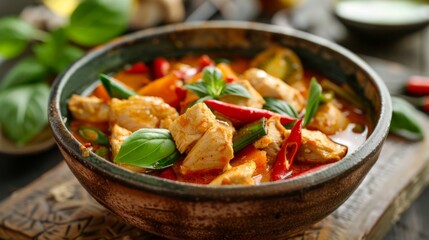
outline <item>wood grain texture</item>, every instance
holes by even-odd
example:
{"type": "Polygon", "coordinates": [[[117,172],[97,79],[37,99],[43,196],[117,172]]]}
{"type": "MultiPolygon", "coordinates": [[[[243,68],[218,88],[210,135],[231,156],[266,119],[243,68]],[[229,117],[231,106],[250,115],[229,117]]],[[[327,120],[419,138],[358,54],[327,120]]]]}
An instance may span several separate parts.
{"type": "MultiPolygon", "coordinates": [[[[47,173],[31,184],[15,193],[0,204],[0,238],[5,239],[149,239],[161,239],[141,230],[128,225],[97,203],[80,185],[67,167],[65,163],[61,163],[55,168],[47,173]]],[[[348,200],[332,214],[306,231],[291,238],[292,240],[311,239],[379,239],[385,234],[400,215],[415,199],[429,182],[429,152],[427,148],[429,144],[429,138],[421,142],[408,142],[390,135],[385,144],[379,159],[360,186],[348,200]]],[[[429,120],[422,115],[420,120],[429,137],[429,120]]]]}

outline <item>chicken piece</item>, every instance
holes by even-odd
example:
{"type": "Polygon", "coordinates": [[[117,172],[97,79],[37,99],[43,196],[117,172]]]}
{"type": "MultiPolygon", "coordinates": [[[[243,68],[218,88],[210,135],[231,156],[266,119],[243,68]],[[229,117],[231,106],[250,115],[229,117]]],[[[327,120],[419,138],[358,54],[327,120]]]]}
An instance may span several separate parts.
{"type": "MultiPolygon", "coordinates": [[[[132,133],[132,132],[115,124],[112,128],[110,139],[109,139],[112,151],[112,159],[114,160],[118,153],[123,143],[132,133]]],[[[126,164],[122,164],[116,163],[119,165],[132,171],[137,172],[145,172],[145,169],[141,167],[126,164]]]]}
{"type": "Polygon", "coordinates": [[[182,153],[189,152],[195,144],[204,134],[211,127],[216,124],[216,119],[214,115],[208,107],[203,103],[199,103],[186,110],[187,111],[172,122],[169,128],[170,131],[178,149],[182,153]]]}
{"type": "Polygon", "coordinates": [[[287,130],[283,127],[278,116],[275,116],[268,119],[266,124],[267,126],[267,135],[261,138],[254,142],[254,147],[266,151],[268,163],[271,164],[275,161],[277,155],[280,150],[282,144],[285,139],[284,135],[285,135],[287,130]]]}
{"type": "Polygon", "coordinates": [[[349,124],[349,120],[332,102],[328,102],[328,103],[321,105],[318,109],[316,114],[312,120],[307,127],[307,128],[311,129],[315,129],[319,130],[328,135],[332,135],[339,131],[344,130],[347,126],[349,124]]]}
{"type": "Polygon", "coordinates": [[[221,101],[233,104],[238,105],[257,108],[262,108],[265,102],[263,98],[252,86],[247,80],[238,80],[233,83],[236,83],[242,85],[249,93],[251,97],[252,98],[247,98],[231,95],[225,95],[220,98],[221,101]]]}
{"type": "Polygon", "coordinates": [[[111,133],[111,135],[109,141],[111,146],[112,152],[112,159],[114,159],[117,155],[122,144],[128,136],[129,137],[132,133],[132,132],[115,124],[112,128],[111,133]]]}
{"type": "Polygon", "coordinates": [[[272,76],[268,74],[264,71],[256,68],[252,68],[243,73],[243,78],[248,80],[251,84],[262,96],[267,97],[271,97],[280,99],[285,101],[292,105],[299,113],[305,106],[306,100],[298,90],[290,86],[286,83],[280,79],[272,76]]]}
{"type": "Polygon", "coordinates": [[[252,175],[253,175],[256,169],[256,165],[254,161],[249,161],[245,163],[234,167],[233,167],[217,177],[213,180],[211,181],[209,185],[215,186],[228,185],[254,185],[255,183],[254,179],[252,179],[252,175]]]}
{"type": "Polygon", "coordinates": [[[116,124],[133,132],[141,128],[168,128],[172,121],[178,117],[177,111],[172,107],[163,101],[163,99],[158,97],[142,96],[134,96],[127,99],[121,100],[113,98],[111,102],[111,112],[110,119],[111,125],[116,124]]]}
{"type": "Polygon", "coordinates": [[[74,94],[68,101],[68,107],[74,119],[84,120],[90,122],[105,122],[109,121],[109,116],[110,108],[108,104],[101,99],[94,96],[88,97],[80,96],[74,94]]]}
{"type": "Polygon", "coordinates": [[[201,171],[221,170],[223,171],[230,167],[229,162],[233,157],[232,138],[233,134],[230,128],[220,123],[216,123],[211,128],[207,130],[201,138],[197,141],[184,160],[180,168],[180,172],[184,175],[194,172],[201,171]]]}
{"type": "Polygon", "coordinates": [[[319,131],[315,131],[304,129],[302,131],[302,144],[297,154],[297,161],[314,163],[318,163],[320,164],[324,163],[328,163],[337,161],[341,159],[346,155],[347,151],[347,147],[340,144],[334,142],[323,133],[319,131]]]}

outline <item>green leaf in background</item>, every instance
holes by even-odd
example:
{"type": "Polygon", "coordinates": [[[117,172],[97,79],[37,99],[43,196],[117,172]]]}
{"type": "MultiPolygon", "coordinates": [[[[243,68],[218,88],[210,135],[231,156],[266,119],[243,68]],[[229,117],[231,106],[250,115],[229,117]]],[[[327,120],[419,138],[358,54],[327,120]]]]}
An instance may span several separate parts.
{"type": "Polygon", "coordinates": [[[396,97],[392,97],[392,103],[393,107],[392,118],[390,126],[390,132],[394,134],[398,135],[410,140],[422,140],[424,137],[424,133],[421,127],[417,121],[418,117],[416,109],[409,103],[402,99],[396,97]]]}
{"type": "Polygon", "coordinates": [[[70,39],[79,44],[86,46],[92,46],[106,42],[126,30],[127,25],[131,10],[131,0],[85,0],[75,10],[70,17],[69,25],[67,28],[67,33],[70,39]]]}
{"type": "Polygon", "coordinates": [[[283,115],[287,115],[294,118],[298,118],[298,114],[296,110],[288,103],[282,100],[270,97],[264,97],[265,103],[263,107],[264,109],[272,111],[283,115]]]}
{"type": "Polygon", "coordinates": [[[66,34],[64,29],[58,29],[53,31],[50,36],[45,43],[34,46],[33,50],[37,58],[37,59],[57,73],[62,72],[65,68],[84,54],[83,50],[80,49],[71,45],[67,44],[66,34]]]}
{"type": "Polygon", "coordinates": [[[180,158],[180,154],[176,147],[175,143],[169,131],[165,129],[144,128],[135,132],[124,141],[117,155],[114,160],[115,163],[120,163],[152,169],[162,169],[170,166],[180,158]]]}
{"type": "Polygon", "coordinates": [[[309,90],[309,96],[307,102],[307,104],[304,117],[304,121],[303,125],[306,126],[311,120],[316,113],[318,108],[322,92],[322,88],[320,84],[317,82],[316,78],[313,77],[311,80],[309,90]]]}
{"type": "Polygon", "coordinates": [[[33,83],[44,81],[48,75],[49,71],[47,67],[34,58],[29,57],[22,60],[13,66],[7,73],[0,83],[0,91],[13,87],[20,85],[28,84],[33,83]]]}
{"type": "Polygon", "coordinates": [[[222,93],[222,95],[232,95],[247,98],[251,98],[250,94],[244,86],[240,84],[230,83],[231,84],[226,84],[222,93]]]}
{"type": "Polygon", "coordinates": [[[5,135],[19,146],[21,146],[27,143],[43,130],[47,123],[47,111],[48,99],[50,90],[48,85],[43,83],[39,83],[35,84],[27,85],[13,88],[3,91],[0,95],[0,104],[1,108],[0,115],[0,122],[2,126],[2,130],[5,135]]]}
{"type": "Polygon", "coordinates": [[[7,59],[12,58],[22,53],[26,47],[30,39],[34,36],[37,31],[30,25],[21,19],[17,17],[8,17],[0,19],[0,56],[7,59]]]}

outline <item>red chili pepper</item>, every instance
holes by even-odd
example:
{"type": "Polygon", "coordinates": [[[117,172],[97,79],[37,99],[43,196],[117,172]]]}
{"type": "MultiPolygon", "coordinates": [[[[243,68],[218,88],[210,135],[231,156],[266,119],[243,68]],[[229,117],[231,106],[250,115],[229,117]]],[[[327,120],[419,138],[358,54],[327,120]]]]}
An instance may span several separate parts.
{"type": "Polygon", "coordinates": [[[429,95],[429,77],[419,76],[411,76],[408,80],[406,85],[406,89],[408,93],[416,95],[429,95]]]}
{"type": "Polygon", "coordinates": [[[145,64],[146,63],[140,62],[138,62],[133,65],[127,70],[126,69],[126,73],[131,74],[141,74],[146,73],[150,70],[149,69],[145,64]]]}
{"type": "Polygon", "coordinates": [[[264,117],[268,119],[273,116],[279,116],[281,124],[288,124],[294,122],[296,119],[286,115],[281,115],[277,113],[270,111],[262,109],[248,107],[231,104],[223,102],[216,100],[205,100],[206,105],[218,112],[226,116],[234,119],[239,120],[244,124],[253,122],[258,120],[264,117]]]}
{"type": "Polygon", "coordinates": [[[301,145],[302,139],[302,132],[301,134],[302,126],[302,119],[296,122],[296,123],[292,129],[288,138],[284,141],[280,150],[277,156],[271,172],[271,180],[273,181],[282,180],[286,178],[291,175],[291,169],[297,153],[301,145]]]}
{"type": "Polygon", "coordinates": [[[173,169],[172,167],[167,167],[169,168],[164,169],[161,171],[159,176],[162,178],[168,179],[171,180],[177,180],[177,178],[176,174],[173,169]]]}
{"type": "Polygon", "coordinates": [[[153,64],[153,69],[154,77],[157,79],[163,77],[168,74],[168,73],[170,69],[170,64],[167,59],[160,57],[158,57],[154,59],[153,64]]]}
{"type": "Polygon", "coordinates": [[[199,66],[198,70],[200,71],[205,68],[205,67],[214,65],[214,61],[208,56],[206,55],[204,55],[200,57],[199,62],[199,66]]]}

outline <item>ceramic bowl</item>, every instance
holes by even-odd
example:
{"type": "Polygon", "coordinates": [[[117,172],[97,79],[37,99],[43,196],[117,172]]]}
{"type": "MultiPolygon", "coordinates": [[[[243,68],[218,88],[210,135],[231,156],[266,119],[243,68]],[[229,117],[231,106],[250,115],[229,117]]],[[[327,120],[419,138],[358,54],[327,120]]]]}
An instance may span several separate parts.
{"type": "Polygon", "coordinates": [[[174,239],[268,239],[284,237],[301,231],[330,214],[346,200],[358,186],[377,159],[384,140],[387,134],[391,116],[391,104],[389,94],[383,82],[366,63],[352,53],[335,44],[320,38],[297,31],[264,24],[229,22],[207,22],[174,25],[141,31],[115,40],[90,52],[67,69],[53,84],[50,100],[49,122],[58,145],[69,167],[85,189],[100,203],[127,222],[154,234],[174,239]],[[80,93],[96,81],[99,73],[113,72],[119,70],[126,64],[140,60],[149,61],[157,56],[176,57],[191,53],[230,53],[246,56],[252,56],[274,43],[293,49],[301,58],[305,67],[317,71],[335,81],[349,83],[364,97],[371,108],[374,129],[364,144],[339,162],[321,170],[299,177],[284,181],[263,184],[258,186],[234,186],[214,187],[176,182],[129,171],[91,153],[89,157],[83,157],[80,149],[81,145],[72,135],[68,127],[70,116],[66,104],[68,98],[74,93],[80,93]]]}

